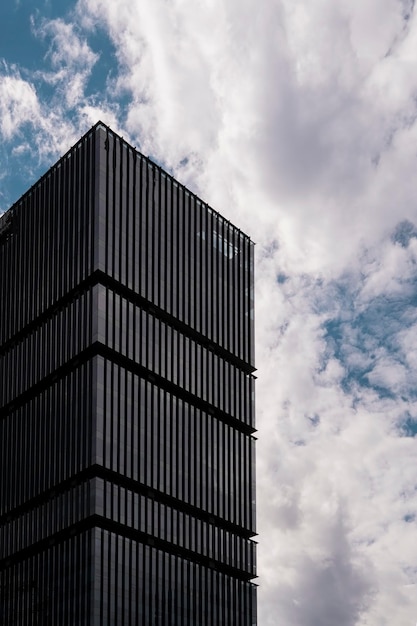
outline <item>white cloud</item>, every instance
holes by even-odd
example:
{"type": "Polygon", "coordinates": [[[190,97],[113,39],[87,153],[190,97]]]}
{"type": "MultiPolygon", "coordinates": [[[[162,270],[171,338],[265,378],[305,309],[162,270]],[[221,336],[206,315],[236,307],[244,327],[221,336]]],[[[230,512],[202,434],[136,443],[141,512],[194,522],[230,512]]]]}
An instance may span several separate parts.
{"type": "Polygon", "coordinates": [[[85,96],[86,83],[91,73],[93,67],[98,59],[98,55],[92,51],[85,39],[81,38],[73,25],[60,19],[48,20],[42,20],[38,24],[32,17],[32,26],[35,36],[50,42],[46,57],[51,66],[51,70],[39,72],[40,77],[46,82],[54,85],[57,90],[57,96],[63,99],[68,107],[72,108],[81,103],[85,96]]]}
{"type": "MultiPolygon", "coordinates": [[[[91,49],[79,26],[61,19],[48,20],[38,17],[31,22],[33,35],[45,44],[45,55],[41,69],[31,70],[2,62],[0,66],[0,134],[7,158],[3,157],[3,169],[8,172],[11,153],[29,184],[41,173],[42,169],[66,152],[71,145],[100,118],[118,130],[118,104],[104,94],[87,93],[88,82],[99,55],[91,49]]],[[[0,195],[4,210],[11,201],[5,192],[0,195]]]]}
{"type": "MultiPolygon", "coordinates": [[[[0,69],[0,137],[3,143],[3,149],[9,151],[8,159],[3,165],[5,177],[7,176],[13,157],[19,163],[18,167],[25,171],[29,184],[33,175],[34,164],[38,165],[63,154],[69,148],[68,141],[75,140],[77,136],[71,123],[67,120],[60,109],[51,109],[40,99],[34,81],[24,78],[16,67],[10,67],[4,64],[0,69]]],[[[6,201],[7,196],[2,194],[6,201]]],[[[5,205],[3,209],[9,208],[5,205]]]]}
{"type": "Polygon", "coordinates": [[[22,79],[17,71],[13,68],[9,69],[7,66],[2,68],[2,75],[0,85],[0,130],[1,134],[6,140],[10,140],[20,129],[24,124],[36,122],[40,119],[40,106],[34,86],[30,83],[22,79]]]}

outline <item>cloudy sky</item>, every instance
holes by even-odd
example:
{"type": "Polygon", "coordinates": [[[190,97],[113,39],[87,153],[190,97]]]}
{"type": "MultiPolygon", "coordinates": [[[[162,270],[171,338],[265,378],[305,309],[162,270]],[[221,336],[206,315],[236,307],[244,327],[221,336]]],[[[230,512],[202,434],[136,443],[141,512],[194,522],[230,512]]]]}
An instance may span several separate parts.
{"type": "Polygon", "coordinates": [[[250,235],[257,244],[258,483],[259,567],[259,626],[414,626],[417,620],[417,19],[411,0],[61,0],[2,0],[0,7],[0,212],[5,210],[99,118],[161,164],[250,235]]]}

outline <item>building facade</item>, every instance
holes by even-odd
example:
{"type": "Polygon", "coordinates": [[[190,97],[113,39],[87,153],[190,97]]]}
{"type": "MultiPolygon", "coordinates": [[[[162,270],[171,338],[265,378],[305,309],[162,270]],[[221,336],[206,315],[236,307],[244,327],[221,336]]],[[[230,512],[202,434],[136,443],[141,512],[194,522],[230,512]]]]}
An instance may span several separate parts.
{"type": "Polygon", "coordinates": [[[253,269],[253,245],[249,238],[103,124],[99,122],[0,219],[0,623],[9,626],[138,626],[252,626],[256,625],[255,547],[253,269]]]}

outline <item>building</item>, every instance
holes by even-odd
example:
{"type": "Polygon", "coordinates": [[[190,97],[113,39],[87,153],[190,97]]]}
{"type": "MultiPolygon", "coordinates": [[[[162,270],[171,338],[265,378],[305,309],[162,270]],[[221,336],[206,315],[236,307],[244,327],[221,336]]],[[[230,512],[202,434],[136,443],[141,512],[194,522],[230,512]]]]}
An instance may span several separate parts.
{"type": "Polygon", "coordinates": [[[24,626],[166,626],[254,626],[256,622],[255,554],[254,457],[253,245],[249,238],[101,123],[97,124],[0,219],[0,624],[24,626]]]}

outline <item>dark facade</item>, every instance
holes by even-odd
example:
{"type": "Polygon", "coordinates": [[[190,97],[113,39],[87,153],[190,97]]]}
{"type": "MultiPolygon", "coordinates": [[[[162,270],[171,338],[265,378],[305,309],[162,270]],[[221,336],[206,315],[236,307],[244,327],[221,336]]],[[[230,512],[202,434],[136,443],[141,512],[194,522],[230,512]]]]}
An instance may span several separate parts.
{"type": "Polygon", "coordinates": [[[256,622],[255,564],[254,449],[253,246],[249,238],[99,122],[0,219],[0,624],[24,626],[169,626],[254,626],[256,622]]]}

